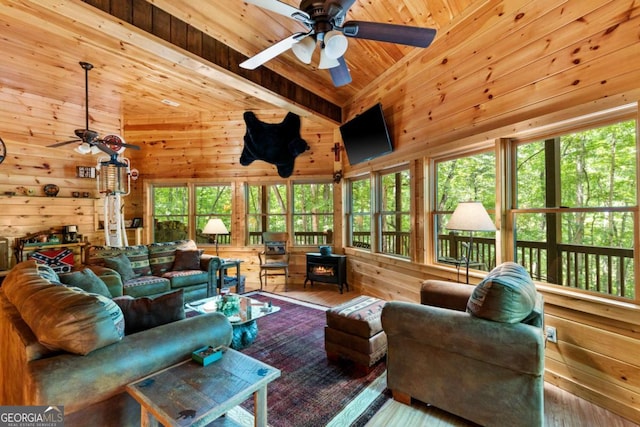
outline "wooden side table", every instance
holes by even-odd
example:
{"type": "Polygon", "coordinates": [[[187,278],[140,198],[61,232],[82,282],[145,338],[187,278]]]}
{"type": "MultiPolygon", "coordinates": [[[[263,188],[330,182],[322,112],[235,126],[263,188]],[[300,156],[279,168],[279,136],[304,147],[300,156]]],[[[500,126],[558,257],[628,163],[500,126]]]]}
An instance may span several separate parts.
{"type": "Polygon", "coordinates": [[[219,274],[218,281],[218,292],[224,285],[224,278],[229,268],[236,268],[236,293],[240,294],[244,292],[244,283],[242,283],[240,271],[240,264],[244,261],[239,259],[223,259],[220,267],[218,273],[219,274]]]}
{"type": "Polygon", "coordinates": [[[267,385],[282,375],[280,370],[234,350],[225,348],[221,359],[205,367],[189,360],[165,369],[127,385],[126,390],[141,406],[141,426],[157,426],[161,423],[166,426],[206,425],[221,416],[253,395],[255,403],[254,426],[267,427],[267,385]]]}

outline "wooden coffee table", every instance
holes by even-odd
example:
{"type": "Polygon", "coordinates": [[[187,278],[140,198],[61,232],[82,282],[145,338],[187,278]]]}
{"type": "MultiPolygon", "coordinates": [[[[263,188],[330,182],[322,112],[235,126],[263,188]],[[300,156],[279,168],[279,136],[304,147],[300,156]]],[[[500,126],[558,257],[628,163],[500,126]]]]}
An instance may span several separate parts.
{"type": "Polygon", "coordinates": [[[183,362],[165,369],[127,385],[127,392],[141,404],[141,426],[158,426],[160,422],[165,426],[204,426],[221,416],[253,395],[255,410],[254,426],[267,427],[267,385],[281,375],[281,371],[264,363],[231,349],[225,348],[222,358],[205,367],[191,360],[183,362]]]}

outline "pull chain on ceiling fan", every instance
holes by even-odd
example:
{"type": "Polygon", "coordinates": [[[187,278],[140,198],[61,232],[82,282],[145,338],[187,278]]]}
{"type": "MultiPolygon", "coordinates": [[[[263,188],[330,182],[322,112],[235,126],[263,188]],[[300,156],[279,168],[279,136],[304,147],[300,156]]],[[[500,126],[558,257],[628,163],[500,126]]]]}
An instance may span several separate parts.
{"type": "Polygon", "coordinates": [[[401,44],[423,48],[428,47],[434,40],[436,33],[435,29],[392,24],[362,21],[344,21],[347,13],[356,0],[302,0],[299,9],[277,0],[243,0],[246,2],[299,21],[307,27],[308,32],[298,32],[276,43],[240,64],[244,69],[254,69],[290,49],[302,63],[309,64],[316,46],[320,45],[320,62],[318,68],[329,69],[335,87],[344,86],[352,81],[344,56],[348,46],[348,37],[401,44]]]}
{"type": "Polygon", "coordinates": [[[100,139],[98,132],[89,129],[89,101],[88,72],[95,67],[89,62],[78,62],[85,72],[85,129],[76,129],[74,132],[78,139],[76,139],[60,142],[47,146],[53,148],[62,146],[76,142],[82,142],[79,146],[75,148],[75,151],[81,154],[96,154],[102,151],[113,157],[118,155],[121,149],[125,148],[140,149],[137,145],[127,144],[119,137],[100,139]]]}

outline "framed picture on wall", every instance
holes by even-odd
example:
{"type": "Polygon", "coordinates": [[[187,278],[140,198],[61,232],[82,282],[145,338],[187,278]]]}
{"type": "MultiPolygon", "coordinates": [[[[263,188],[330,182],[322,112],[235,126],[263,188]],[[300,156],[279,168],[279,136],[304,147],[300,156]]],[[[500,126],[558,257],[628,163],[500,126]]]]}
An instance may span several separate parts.
{"type": "Polygon", "coordinates": [[[138,228],[142,226],[142,218],[138,217],[134,218],[133,219],[131,225],[132,228],[138,228]]]}

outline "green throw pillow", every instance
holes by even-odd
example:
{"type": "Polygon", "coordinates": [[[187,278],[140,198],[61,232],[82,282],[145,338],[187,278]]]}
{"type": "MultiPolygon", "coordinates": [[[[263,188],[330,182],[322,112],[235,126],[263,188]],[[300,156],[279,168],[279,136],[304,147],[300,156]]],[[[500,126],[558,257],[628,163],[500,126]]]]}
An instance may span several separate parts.
{"type": "Polygon", "coordinates": [[[466,311],[475,316],[489,320],[506,323],[517,323],[522,321],[530,315],[535,306],[537,295],[535,285],[526,269],[517,263],[505,262],[492,270],[481,283],[476,286],[468,301],[466,311]]]}
{"type": "Polygon", "coordinates": [[[112,258],[107,258],[104,260],[105,266],[114,270],[119,273],[121,277],[123,282],[130,280],[136,277],[129,259],[125,254],[121,254],[117,256],[112,258]]]}
{"type": "Polygon", "coordinates": [[[59,276],[60,280],[63,284],[79,288],[87,292],[101,295],[111,299],[112,296],[105,283],[90,269],[86,268],[85,270],[61,274],[59,276]]]}

